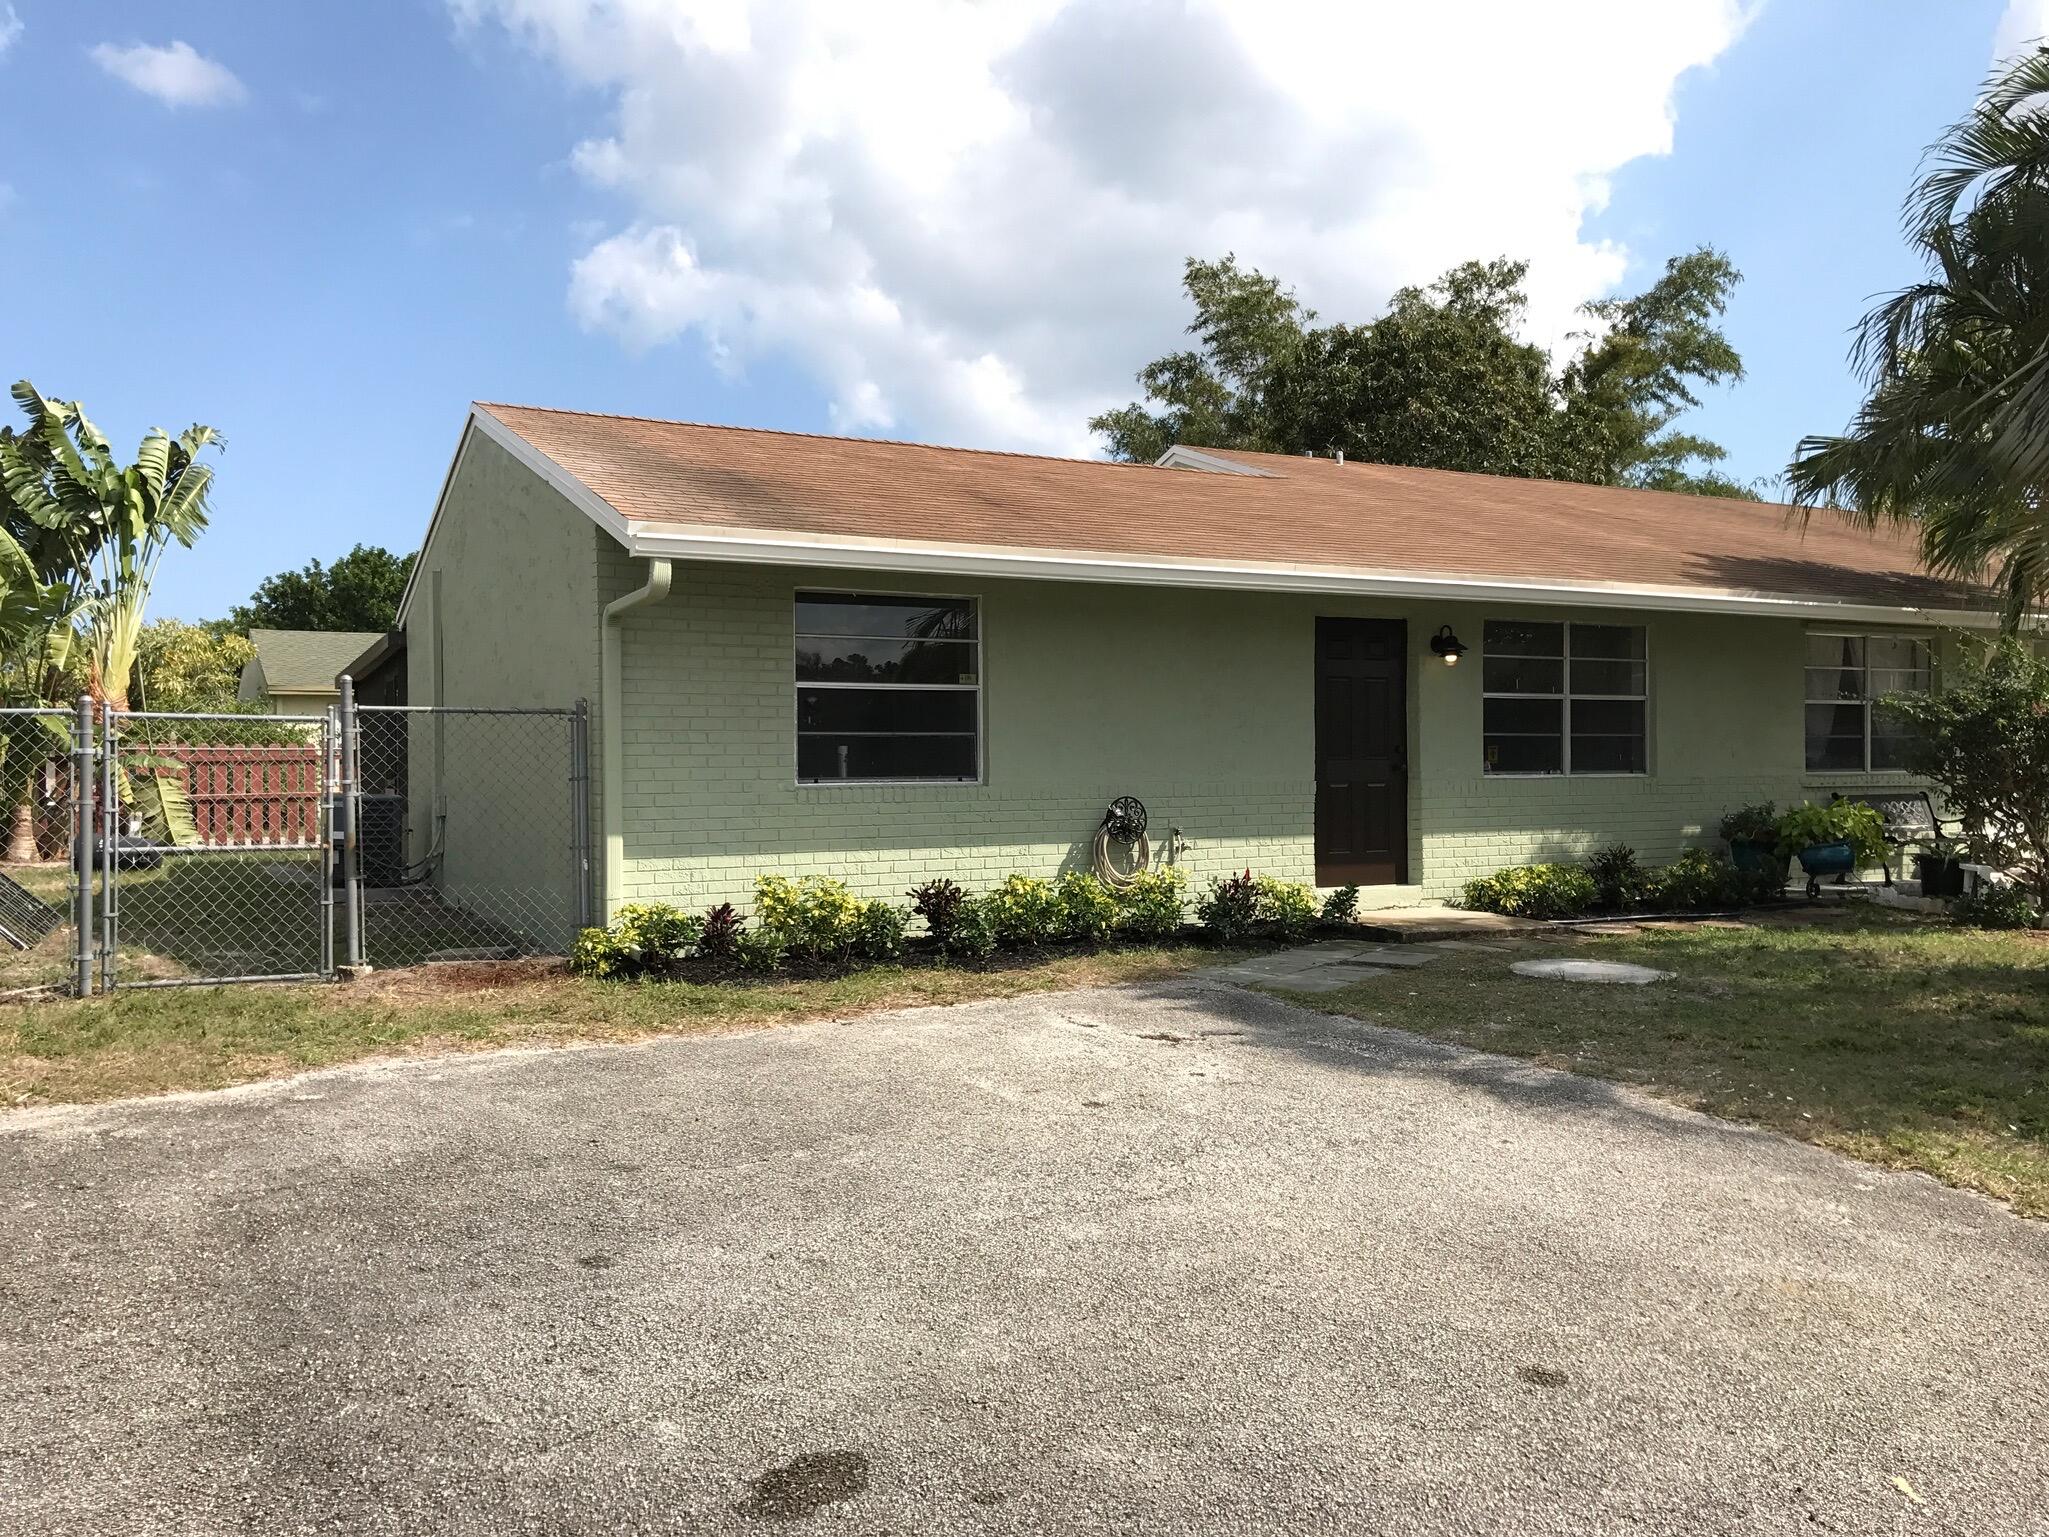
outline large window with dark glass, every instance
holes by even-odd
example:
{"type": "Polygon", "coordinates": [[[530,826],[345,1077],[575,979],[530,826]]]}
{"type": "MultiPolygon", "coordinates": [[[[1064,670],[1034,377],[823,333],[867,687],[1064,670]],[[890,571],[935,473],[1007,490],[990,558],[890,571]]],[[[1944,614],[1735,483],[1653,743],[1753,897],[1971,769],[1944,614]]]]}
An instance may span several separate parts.
{"type": "Polygon", "coordinates": [[[1805,763],[1809,771],[1877,771],[1905,769],[1911,740],[1909,728],[1872,706],[1889,693],[1929,691],[1932,679],[1931,655],[1926,641],[1908,636],[1809,632],[1806,639],[1805,763]]]}
{"type": "Polygon", "coordinates": [[[795,672],[797,699],[797,772],[800,782],[877,781],[973,781],[980,777],[980,636],[977,608],[972,599],[819,592],[798,593],[795,606],[795,672]]]}
{"type": "Polygon", "coordinates": [[[1484,770],[1491,774],[1642,774],[1647,772],[1647,647],[1644,627],[1563,622],[1487,621],[1482,641],[1484,770]]]}

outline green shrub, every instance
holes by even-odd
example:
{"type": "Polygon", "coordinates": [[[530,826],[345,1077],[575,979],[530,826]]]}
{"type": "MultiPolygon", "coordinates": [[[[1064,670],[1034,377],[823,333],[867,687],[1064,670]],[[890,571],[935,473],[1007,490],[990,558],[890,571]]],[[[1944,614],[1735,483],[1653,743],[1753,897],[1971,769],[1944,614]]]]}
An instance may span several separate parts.
{"type": "Polygon", "coordinates": [[[997,949],[997,933],[991,904],[988,898],[966,898],[956,907],[945,944],[946,953],[956,959],[973,962],[985,961],[997,949]]]}
{"type": "Polygon", "coordinates": [[[1257,880],[1257,917],[1278,938],[1285,941],[1295,941],[1307,936],[1318,920],[1319,908],[1313,890],[1306,885],[1261,875],[1257,880]]]}
{"type": "Polygon", "coordinates": [[[792,957],[813,964],[845,965],[859,943],[865,903],[853,895],[842,881],[828,877],[809,874],[796,882],[780,876],[760,876],[756,883],[757,933],[768,934],[792,957]]]}
{"type": "Polygon", "coordinates": [[[700,940],[703,921],[665,902],[622,904],[612,928],[614,938],[626,955],[636,959],[627,969],[637,973],[659,975],[675,971],[687,952],[700,940]]]}
{"type": "MultiPolygon", "coordinates": [[[[2033,892],[2037,909],[2049,905],[2049,661],[2037,651],[2039,635],[2021,633],[1962,645],[1939,690],[1926,693],[1895,693],[1878,700],[1879,711],[1907,728],[1908,769],[1933,781],[1947,816],[1961,823],[1969,860],[2003,871],[2033,892]]],[[[2037,446],[2041,437],[2039,419],[2029,429],[2037,446]]],[[[2027,559],[2037,558],[2031,542],[2027,559]]]]}
{"type": "Polygon", "coordinates": [[[1595,852],[1586,862],[1586,870],[1593,882],[1595,891],[1594,906],[1609,911],[1621,911],[1637,904],[1645,893],[1646,873],[1638,862],[1634,849],[1625,844],[1617,843],[1595,852]]]}
{"type": "Polygon", "coordinates": [[[1196,902],[1195,917],[1213,941],[1224,944],[1240,943],[1251,936],[1258,920],[1259,889],[1256,880],[1249,870],[1227,877],[1212,877],[1206,891],[1196,902]]]}
{"type": "Polygon", "coordinates": [[[1643,890],[1644,905],[1658,911],[1707,911],[1733,904],[1737,872],[1726,860],[1701,849],[1688,849],[1670,864],[1646,872],[1643,890]]]}
{"type": "Polygon", "coordinates": [[[1061,913],[1061,904],[1050,882],[1021,874],[1011,874],[983,899],[987,905],[997,944],[1004,948],[1035,948],[1051,943],[1056,936],[1061,913]]]}
{"type": "Polygon", "coordinates": [[[856,927],[855,951],[864,961],[885,963],[901,956],[909,915],[907,910],[878,899],[862,903],[856,927]]]}
{"type": "Polygon", "coordinates": [[[1466,908],[1534,919],[1574,918],[1588,911],[1597,895],[1592,877],[1578,865],[1552,863],[1508,868],[1465,883],[1461,902],[1466,908]]]}
{"type": "Polygon", "coordinates": [[[1778,840],[1779,813],[1774,801],[1746,805],[1723,815],[1719,825],[1720,836],[1729,843],[1744,842],[1775,846],[1778,840]]]}
{"type": "Polygon", "coordinates": [[[2034,897],[2027,886],[2012,882],[1982,882],[1972,891],[1951,900],[1949,910],[1952,921],[1963,926],[1991,929],[2018,929],[2035,927],[2040,923],[2034,897]]]}
{"type": "Polygon", "coordinates": [[[1116,894],[1118,908],[1117,933],[1130,939],[1157,941],[1175,936],[1183,923],[1185,876],[1177,866],[1163,866],[1137,872],[1116,894]]]}
{"type": "Polygon", "coordinates": [[[908,892],[913,908],[926,922],[929,934],[942,949],[948,948],[951,934],[961,908],[968,899],[966,892],[950,879],[940,878],[928,882],[908,892]]]}
{"type": "Polygon", "coordinates": [[[1883,863],[1886,853],[1884,818],[1876,808],[1860,802],[1838,800],[1822,805],[1808,803],[1786,810],[1776,825],[1777,842],[1775,851],[1780,858],[1794,857],[1803,849],[1831,843],[1849,843],[1859,869],[1883,863]]]}
{"type": "Polygon", "coordinates": [[[785,957],[785,946],[779,934],[769,928],[744,929],[735,935],[734,955],[743,970],[756,974],[768,974],[778,969],[785,957]]]}
{"type": "Polygon", "coordinates": [[[1055,888],[1058,907],[1057,936],[1068,941],[1090,944],[1100,943],[1108,937],[1116,921],[1118,909],[1115,897],[1102,881],[1091,873],[1071,871],[1060,876],[1055,888]]]}
{"type": "Polygon", "coordinates": [[[570,969],[574,974],[595,979],[613,978],[624,974],[631,959],[614,934],[605,928],[589,927],[580,931],[573,945],[569,959],[570,969]]]}
{"type": "Polygon", "coordinates": [[[587,928],[579,933],[570,956],[571,969],[578,974],[596,978],[617,978],[672,975],[699,940],[704,923],[671,905],[657,902],[623,904],[611,928],[587,928]]]}
{"type": "Polygon", "coordinates": [[[1323,923],[1337,925],[1348,924],[1356,920],[1361,888],[1356,884],[1348,884],[1330,893],[1322,904],[1321,917],[1323,923]]]}
{"type": "Polygon", "coordinates": [[[1777,875],[1740,871],[1724,855],[1697,848],[1687,850],[1671,863],[1645,872],[1642,898],[1645,906],[1657,911],[1702,912],[1749,906],[1777,894],[1783,884],[1777,875]]]}

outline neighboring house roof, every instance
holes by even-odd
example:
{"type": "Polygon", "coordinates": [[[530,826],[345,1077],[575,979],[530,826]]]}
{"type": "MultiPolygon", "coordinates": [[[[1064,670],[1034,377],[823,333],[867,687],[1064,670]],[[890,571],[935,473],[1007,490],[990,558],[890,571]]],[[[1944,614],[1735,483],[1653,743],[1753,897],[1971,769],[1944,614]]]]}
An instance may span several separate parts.
{"type": "Polygon", "coordinates": [[[237,696],[245,701],[283,694],[332,694],[337,692],[336,677],[373,643],[383,639],[383,632],[342,632],[253,629],[249,635],[256,654],[243,670],[237,696]]]}
{"type": "Polygon", "coordinates": [[[1948,619],[1988,619],[1996,607],[1983,592],[1924,573],[1912,542],[1891,531],[1869,534],[1824,513],[1802,526],[1787,507],[1689,495],[1276,455],[1176,448],[1155,465],[1133,465],[481,404],[464,432],[481,431],[536,470],[637,555],[1282,590],[1349,591],[1879,618],[1932,609],[1948,619]]]}

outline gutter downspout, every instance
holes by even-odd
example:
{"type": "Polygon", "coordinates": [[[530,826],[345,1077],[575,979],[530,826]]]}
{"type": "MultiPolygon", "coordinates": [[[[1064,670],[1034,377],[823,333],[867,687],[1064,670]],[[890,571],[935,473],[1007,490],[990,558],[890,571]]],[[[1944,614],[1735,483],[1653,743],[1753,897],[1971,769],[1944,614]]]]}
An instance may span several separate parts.
{"type": "Polygon", "coordinates": [[[602,920],[609,925],[622,899],[624,860],[624,745],[623,640],[620,625],[625,613],[643,605],[663,601],[672,589],[672,561],[653,557],[648,562],[648,578],[643,586],[605,605],[601,616],[601,676],[602,814],[604,846],[602,920]]]}

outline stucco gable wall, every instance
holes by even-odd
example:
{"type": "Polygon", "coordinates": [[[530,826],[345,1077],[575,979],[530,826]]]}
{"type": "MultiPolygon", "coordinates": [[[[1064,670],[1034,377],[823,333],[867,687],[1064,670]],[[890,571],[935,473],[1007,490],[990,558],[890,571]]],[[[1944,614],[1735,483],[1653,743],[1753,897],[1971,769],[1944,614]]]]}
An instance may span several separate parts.
{"type": "MultiPolygon", "coordinates": [[[[409,703],[498,708],[567,707],[584,697],[596,708],[599,680],[598,548],[612,542],[578,509],[486,436],[473,432],[449,487],[432,538],[423,553],[406,622],[409,703]]],[[[508,914],[565,943],[574,915],[568,736],[566,725],[550,716],[407,716],[409,839],[415,860],[440,850],[439,880],[450,896],[493,918],[508,914]]],[[[598,770],[592,769],[592,826],[599,826],[598,770]]],[[[366,726],[366,759],[380,751],[366,726]]]]}

